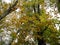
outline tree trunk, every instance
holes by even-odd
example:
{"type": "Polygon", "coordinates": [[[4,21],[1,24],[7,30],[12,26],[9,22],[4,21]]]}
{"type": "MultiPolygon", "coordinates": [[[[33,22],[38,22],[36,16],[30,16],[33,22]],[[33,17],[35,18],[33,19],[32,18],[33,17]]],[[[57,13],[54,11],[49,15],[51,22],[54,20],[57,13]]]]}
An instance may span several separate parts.
{"type": "MultiPolygon", "coordinates": [[[[41,38],[37,38],[38,42],[38,45],[46,45],[46,40],[45,42],[44,38],[40,39],[41,38]]],[[[44,32],[48,27],[46,25],[45,29],[40,32],[38,32],[37,31],[38,35],[44,36],[42,35],[44,32]]]]}
{"type": "Polygon", "coordinates": [[[39,39],[38,37],[38,45],[46,45],[45,40],[43,39],[39,39]]]}

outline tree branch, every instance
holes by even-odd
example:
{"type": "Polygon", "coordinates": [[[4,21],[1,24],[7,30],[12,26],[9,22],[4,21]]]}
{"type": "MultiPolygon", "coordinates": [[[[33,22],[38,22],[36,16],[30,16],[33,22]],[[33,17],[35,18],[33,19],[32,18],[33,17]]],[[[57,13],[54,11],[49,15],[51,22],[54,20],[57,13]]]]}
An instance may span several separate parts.
{"type": "Polygon", "coordinates": [[[34,13],[36,13],[36,9],[34,4],[33,7],[34,13]]]}
{"type": "Polygon", "coordinates": [[[9,9],[5,11],[1,16],[0,14],[0,20],[1,20],[8,15],[8,14],[17,9],[16,6],[18,2],[18,0],[16,0],[16,2],[10,7],[9,8],[9,9]],[[13,9],[14,9],[14,10],[13,11],[13,9]]]}
{"type": "Polygon", "coordinates": [[[38,9],[38,14],[40,14],[40,7],[39,9],[40,6],[38,2],[38,6],[37,9],[38,7],[37,11],[38,9]]]}

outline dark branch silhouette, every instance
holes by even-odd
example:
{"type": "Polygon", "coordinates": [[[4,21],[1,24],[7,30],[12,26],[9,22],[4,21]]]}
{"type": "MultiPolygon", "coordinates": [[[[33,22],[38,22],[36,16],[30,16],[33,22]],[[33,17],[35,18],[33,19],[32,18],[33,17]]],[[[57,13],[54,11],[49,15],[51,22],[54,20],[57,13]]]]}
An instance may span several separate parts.
{"type": "MultiPolygon", "coordinates": [[[[42,39],[37,38],[38,42],[38,45],[46,45],[46,42],[43,37],[42,39]]],[[[44,27],[43,31],[39,32],[38,33],[37,31],[38,35],[41,35],[42,37],[45,30],[49,27],[45,26],[45,29],[44,27]]]]}
{"type": "Polygon", "coordinates": [[[38,6],[37,9],[38,7],[37,11],[38,9],[38,14],[40,14],[40,7],[39,9],[40,6],[38,2],[38,6]]]}
{"type": "Polygon", "coordinates": [[[16,6],[18,2],[18,0],[16,0],[16,2],[10,7],[9,8],[9,9],[5,11],[1,16],[0,14],[0,20],[1,20],[8,15],[8,14],[17,9],[16,6]],[[13,11],[13,9],[14,9],[14,10],[13,11]]]}
{"type": "Polygon", "coordinates": [[[33,7],[34,13],[36,13],[36,9],[34,4],[33,7]]]}
{"type": "Polygon", "coordinates": [[[58,11],[60,14],[60,0],[57,0],[56,4],[57,4],[58,11]]]}

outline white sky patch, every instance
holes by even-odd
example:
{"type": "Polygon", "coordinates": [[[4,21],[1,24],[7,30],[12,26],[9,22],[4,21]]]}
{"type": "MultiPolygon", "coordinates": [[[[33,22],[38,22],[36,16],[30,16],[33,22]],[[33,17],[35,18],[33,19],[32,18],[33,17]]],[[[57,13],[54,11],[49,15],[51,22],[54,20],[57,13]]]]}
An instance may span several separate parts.
{"type": "Polygon", "coordinates": [[[57,17],[60,17],[60,13],[59,14],[58,12],[57,17]]]}
{"type": "Polygon", "coordinates": [[[15,43],[19,42],[18,41],[18,39],[16,37],[15,43]]]}
{"type": "Polygon", "coordinates": [[[21,11],[20,10],[19,7],[16,11],[17,12],[21,11]]]}
{"type": "MultiPolygon", "coordinates": [[[[53,6],[50,6],[50,1],[49,0],[45,0],[46,5],[45,3],[46,6],[43,8],[46,10],[46,14],[48,14],[52,16],[51,20],[52,19],[56,19],[60,21],[60,13],[58,13],[58,9],[59,8],[55,7],[55,3],[53,6]]],[[[59,26],[60,25],[56,24],[55,25],[57,29],[58,30],[59,30],[59,26]]]]}
{"type": "Polygon", "coordinates": [[[6,32],[9,34],[11,34],[11,31],[6,32]]]}
{"type": "Polygon", "coordinates": [[[7,23],[9,20],[6,20],[7,23]]]}
{"type": "Polygon", "coordinates": [[[11,0],[2,0],[2,2],[4,2],[8,4],[9,3],[11,3],[11,0]]]}
{"type": "Polygon", "coordinates": [[[10,22],[10,20],[6,19],[6,22],[10,22]]]}
{"type": "Polygon", "coordinates": [[[50,12],[51,8],[50,7],[45,10],[48,12],[50,12]]]}
{"type": "Polygon", "coordinates": [[[56,11],[59,9],[56,7],[55,10],[56,11]]]}
{"type": "Polygon", "coordinates": [[[57,19],[60,21],[60,18],[57,19]]]}
{"type": "Polygon", "coordinates": [[[21,33],[16,34],[19,35],[21,33]]]}
{"type": "Polygon", "coordinates": [[[56,29],[59,30],[59,25],[57,24],[54,25],[58,28],[56,29]]]}
{"type": "Polygon", "coordinates": [[[42,8],[41,4],[39,8],[41,9],[42,8]]]}
{"type": "Polygon", "coordinates": [[[15,28],[14,31],[15,32],[17,32],[15,28]]]}

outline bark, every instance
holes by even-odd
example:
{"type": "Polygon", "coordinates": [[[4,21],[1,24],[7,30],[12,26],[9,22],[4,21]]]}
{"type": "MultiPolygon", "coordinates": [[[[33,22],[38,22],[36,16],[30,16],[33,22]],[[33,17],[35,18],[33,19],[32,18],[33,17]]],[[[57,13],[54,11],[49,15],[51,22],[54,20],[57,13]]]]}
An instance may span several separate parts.
{"type": "MultiPolygon", "coordinates": [[[[38,45],[46,45],[46,42],[42,36],[42,39],[37,38],[38,41],[38,45]]],[[[44,31],[48,28],[46,25],[45,27],[41,32],[37,32],[38,34],[39,35],[43,36],[44,31]]]]}
{"type": "Polygon", "coordinates": [[[36,9],[35,5],[33,5],[33,9],[35,14],[35,17],[38,18],[36,19],[40,21],[38,14],[37,16],[36,13],[40,14],[40,8],[38,7],[40,7],[38,3],[37,8],[37,12],[36,9]]]}
{"type": "Polygon", "coordinates": [[[33,5],[34,14],[35,13],[41,14],[40,13],[40,6],[38,2],[37,7],[35,6],[37,5],[33,5]],[[37,8],[37,9],[36,10],[36,8],[37,8]]]}
{"type": "MultiPolygon", "coordinates": [[[[42,39],[38,38],[37,38],[38,42],[38,45],[46,45],[46,43],[43,37],[42,39]]],[[[37,32],[39,33],[37,34],[42,36],[43,33],[39,32],[37,32]]]]}
{"type": "Polygon", "coordinates": [[[36,9],[34,4],[33,7],[34,13],[36,13],[36,9]]]}
{"type": "Polygon", "coordinates": [[[60,0],[57,0],[56,2],[58,10],[59,14],[60,12],[60,0]]]}
{"type": "Polygon", "coordinates": [[[18,0],[16,0],[16,2],[7,10],[1,15],[0,16],[0,20],[1,20],[8,15],[8,14],[17,9],[16,6],[18,2],[18,0]],[[13,9],[14,9],[14,10],[13,11],[13,9]]]}
{"type": "MultiPolygon", "coordinates": [[[[38,45],[46,45],[46,43],[44,39],[44,38],[39,39],[41,38],[37,38],[38,42],[38,45]]],[[[37,34],[42,36],[43,32],[41,33],[42,32],[37,32],[39,33],[37,34]]]]}
{"type": "Polygon", "coordinates": [[[37,10],[38,14],[40,14],[40,6],[38,2],[38,7],[37,8],[38,12],[37,10]]]}
{"type": "Polygon", "coordinates": [[[45,41],[43,40],[45,39],[38,39],[38,45],[46,45],[45,41]]]}

